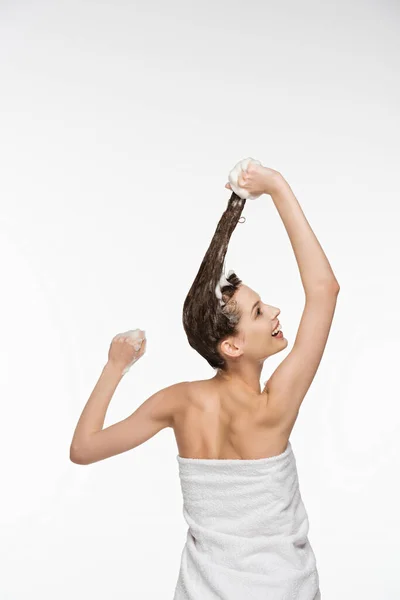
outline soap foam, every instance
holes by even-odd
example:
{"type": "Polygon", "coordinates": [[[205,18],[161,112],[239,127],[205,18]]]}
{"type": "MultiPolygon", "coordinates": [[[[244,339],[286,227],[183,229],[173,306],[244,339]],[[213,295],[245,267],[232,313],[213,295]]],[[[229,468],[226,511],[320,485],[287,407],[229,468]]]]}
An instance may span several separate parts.
{"type": "Polygon", "coordinates": [[[258,198],[262,194],[255,195],[251,195],[249,191],[239,186],[238,183],[239,176],[247,169],[250,163],[254,164],[261,165],[261,162],[250,157],[249,157],[238,162],[228,175],[228,179],[232,189],[240,198],[245,199],[254,199],[258,198]]]}
{"type": "Polygon", "coordinates": [[[222,293],[222,288],[225,286],[232,286],[232,285],[228,280],[229,276],[235,272],[231,269],[228,273],[227,278],[224,273],[223,271],[222,274],[215,288],[215,293],[220,303],[220,306],[223,306],[227,303],[223,300],[222,293]]]}
{"type": "MultiPolygon", "coordinates": [[[[129,330],[125,332],[120,333],[113,337],[113,341],[118,339],[127,338],[127,342],[133,346],[136,352],[139,351],[145,339],[145,330],[135,329],[133,330],[129,330]]],[[[135,356],[131,363],[126,366],[122,374],[125,375],[129,370],[132,365],[137,361],[139,357],[135,356]]]]}

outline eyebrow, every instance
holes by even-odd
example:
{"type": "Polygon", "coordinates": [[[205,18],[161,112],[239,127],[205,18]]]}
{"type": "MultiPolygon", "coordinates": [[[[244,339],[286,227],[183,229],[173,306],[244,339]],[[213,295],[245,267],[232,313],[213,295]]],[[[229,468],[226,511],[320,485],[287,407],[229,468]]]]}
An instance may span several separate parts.
{"type": "Polygon", "coordinates": [[[251,310],[251,313],[249,314],[252,314],[254,310],[255,307],[260,303],[260,299],[256,301],[253,306],[251,310]]]}

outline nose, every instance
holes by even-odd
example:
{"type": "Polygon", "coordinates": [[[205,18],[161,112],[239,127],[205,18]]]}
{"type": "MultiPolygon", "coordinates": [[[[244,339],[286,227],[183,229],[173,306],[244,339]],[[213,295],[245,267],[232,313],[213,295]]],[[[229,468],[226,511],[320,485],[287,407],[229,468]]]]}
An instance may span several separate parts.
{"type": "Polygon", "coordinates": [[[265,306],[267,306],[269,310],[269,312],[271,316],[271,321],[275,320],[276,318],[280,313],[281,312],[279,308],[275,307],[274,306],[265,304],[265,306]]]}
{"type": "Polygon", "coordinates": [[[281,312],[280,309],[272,306],[271,307],[274,320],[280,313],[281,312]]]}
{"type": "Polygon", "coordinates": [[[274,322],[275,322],[277,318],[280,313],[280,309],[273,307],[272,306],[273,310],[271,312],[271,321],[274,322]]]}

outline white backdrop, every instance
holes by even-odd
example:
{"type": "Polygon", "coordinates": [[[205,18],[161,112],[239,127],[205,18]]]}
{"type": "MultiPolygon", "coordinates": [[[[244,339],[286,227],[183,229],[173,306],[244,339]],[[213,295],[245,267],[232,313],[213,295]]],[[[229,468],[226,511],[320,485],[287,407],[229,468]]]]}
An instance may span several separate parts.
{"type": "MultiPolygon", "coordinates": [[[[400,597],[399,554],[399,439],[398,342],[400,334],[399,253],[399,128],[400,8],[395,1],[278,2],[186,1],[110,2],[52,1],[0,2],[1,119],[0,246],[2,270],[1,316],[1,425],[0,600],[172,599],[186,535],[173,431],[168,428],[137,449],[85,467],[69,462],[69,448],[76,422],[104,366],[112,336],[127,329],[146,329],[147,352],[122,380],[107,412],[105,427],[124,418],[155,391],[176,382],[212,377],[215,371],[188,345],[181,320],[183,302],[231,194],[224,188],[230,168],[248,155],[281,172],[290,184],[331,263],[341,289],[329,340],[318,372],[302,406],[291,440],[297,461],[301,491],[310,521],[309,539],[316,555],[323,600],[394,600],[400,597]]],[[[278,306],[288,348],[264,363],[263,382],[292,348],[304,304],[301,281],[287,234],[269,195],[247,203],[228,250],[226,263],[268,303],[278,306]]]]}

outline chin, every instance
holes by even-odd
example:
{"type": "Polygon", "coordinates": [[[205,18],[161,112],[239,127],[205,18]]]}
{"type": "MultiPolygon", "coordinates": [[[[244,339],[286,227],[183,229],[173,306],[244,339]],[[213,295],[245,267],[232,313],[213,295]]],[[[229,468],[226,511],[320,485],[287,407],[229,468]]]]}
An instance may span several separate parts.
{"type": "Polygon", "coordinates": [[[285,349],[288,345],[288,340],[285,338],[283,338],[278,341],[277,339],[275,343],[274,347],[269,349],[270,351],[269,356],[276,354],[280,352],[285,349]]]}
{"type": "Polygon", "coordinates": [[[288,340],[285,338],[279,341],[281,341],[280,348],[279,346],[278,352],[283,350],[284,349],[288,346],[288,340]]]}

